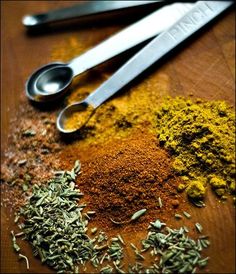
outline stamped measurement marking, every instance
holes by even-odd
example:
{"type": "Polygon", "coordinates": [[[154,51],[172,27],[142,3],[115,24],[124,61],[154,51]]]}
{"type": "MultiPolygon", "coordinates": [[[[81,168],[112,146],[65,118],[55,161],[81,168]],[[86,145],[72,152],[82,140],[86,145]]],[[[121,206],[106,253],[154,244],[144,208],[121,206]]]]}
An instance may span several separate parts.
{"type": "Polygon", "coordinates": [[[187,34],[189,30],[190,31],[202,21],[210,14],[214,12],[212,8],[205,2],[203,2],[201,6],[196,7],[196,9],[195,9],[183,19],[169,30],[169,34],[176,42],[178,39],[178,37],[181,31],[183,34],[187,34]]]}

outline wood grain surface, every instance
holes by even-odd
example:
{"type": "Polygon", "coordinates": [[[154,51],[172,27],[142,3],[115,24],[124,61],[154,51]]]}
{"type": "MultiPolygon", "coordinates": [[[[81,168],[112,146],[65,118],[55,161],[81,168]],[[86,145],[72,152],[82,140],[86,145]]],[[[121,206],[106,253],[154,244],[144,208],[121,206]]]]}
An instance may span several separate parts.
{"type": "MultiPolygon", "coordinates": [[[[88,36],[93,35],[98,37],[97,42],[111,33],[125,26],[124,22],[117,20],[108,26],[104,25],[87,27],[76,25],[70,28],[52,31],[34,36],[28,36],[21,22],[22,15],[48,11],[53,8],[70,5],[73,1],[1,1],[1,13],[2,27],[1,31],[2,51],[1,130],[1,157],[3,161],[8,142],[8,134],[11,134],[9,123],[16,112],[20,101],[20,97],[24,96],[24,85],[27,78],[37,67],[50,62],[50,54],[54,46],[61,41],[73,35],[88,36]]],[[[231,9],[218,19],[205,30],[195,37],[162,64],[155,68],[158,72],[167,75],[169,88],[171,95],[187,95],[191,93],[195,97],[199,97],[207,99],[223,99],[234,105],[235,79],[235,11],[231,9]]],[[[211,240],[211,245],[207,252],[211,259],[208,266],[204,271],[210,273],[235,273],[235,208],[231,201],[221,203],[209,192],[206,208],[200,209],[191,208],[192,222],[200,221],[211,240]]],[[[8,209],[1,207],[1,273],[26,273],[24,262],[18,260],[17,256],[12,249],[9,231],[13,221],[8,209]]],[[[53,272],[31,255],[30,249],[26,242],[25,247],[31,263],[31,269],[28,273],[48,273],[53,272]]],[[[127,239],[141,236],[142,232],[136,235],[126,235],[127,239]]],[[[130,259],[128,254],[126,261],[130,259]]]]}

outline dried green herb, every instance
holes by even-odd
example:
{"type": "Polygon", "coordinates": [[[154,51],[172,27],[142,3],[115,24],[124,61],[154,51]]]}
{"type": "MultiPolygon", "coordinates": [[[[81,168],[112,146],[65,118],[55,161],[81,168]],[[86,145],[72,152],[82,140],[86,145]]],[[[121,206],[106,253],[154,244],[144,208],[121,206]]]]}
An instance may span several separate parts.
{"type": "Polygon", "coordinates": [[[22,136],[29,137],[37,135],[36,134],[36,132],[34,130],[30,129],[27,130],[22,133],[22,136]]]}
{"type": "Polygon", "coordinates": [[[182,219],[182,215],[178,214],[175,214],[175,218],[178,219],[182,219]]]}
{"type": "Polygon", "coordinates": [[[146,213],[147,209],[142,209],[136,212],[132,215],[131,220],[132,221],[136,220],[146,213]]]}
{"type": "Polygon", "coordinates": [[[182,227],[179,229],[172,229],[166,226],[164,232],[160,232],[161,228],[158,226],[156,227],[151,224],[149,227],[150,230],[148,234],[146,239],[142,241],[143,249],[144,251],[149,250],[152,256],[156,257],[155,259],[156,263],[149,268],[144,271],[138,273],[191,273],[195,272],[197,266],[202,267],[206,265],[208,261],[209,257],[202,259],[201,254],[202,249],[207,247],[211,243],[205,238],[208,236],[203,236],[196,241],[187,236],[188,230],[186,227],[182,227]]]}
{"type": "Polygon", "coordinates": [[[91,233],[94,234],[97,232],[97,227],[95,227],[91,229],[91,233]]]}
{"type": "Polygon", "coordinates": [[[23,159],[18,161],[18,165],[21,166],[25,165],[27,163],[27,159],[23,159]]]}
{"type": "Polygon", "coordinates": [[[160,208],[162,208],[162,205],[163,207],[162,201],[160,197],[158,197],[158,203],[160,208]]]}
{"type": "Polygon", "coordinates": [[[125,245],[125,243],[122,237],[120,237],[122,236],[118,234],[117,237],[122,244],[125,245]]]}
{"type": "Polygon", "coordinates": [[[12,244],[15,251],[18,252],[20,251],[20,247],[19,246],[16,242],[16,238],[13,230],[11,231],[12,239],[12,244]]]}
{"type": "Polygon", "coordinates": [[[191,215],[185,211],[183,211],[184,216],[189,219],[191,218],[191,215]]]}
{"type": "Polygon", "coordinates": [[[202,233],[203,228],[202,228],[201,224],[197,223],[196,222],[195,226],[198,232],[201,233],[202,233]]]}
{"type": "Polygon", "coordinates": [[[122,224],[126,224],[136,220],[146,213],[147,209],[142,209],[140,210],[139,210],[136,212],[131,216],[130,220],[124,221],[116,221],[111,218],[109,219],[115,224],[119,224],[117,225],[122,224]]]}
{"type": "Polygon", "coordinates": [[[100,273],[102,274],[106,274],[113,273],[113,268],[109,265],[104,267],[100,270],[100,273]]]}
{"type": "MultiPolygon", "coordinates": [[[[79,189],[76,189],[74,181],[77,175],[80,171],[80,164],[78,160],[71,171],[61,172],[57,172],[55,178],[51,179],[45,184],[40,186],[34,185],[32,190],[32,194],[29,200],[23,208],[21,208],[20,215],[24,218],[24,222],[20,226],[24,233],[26,238],[32,245],[34,255],[40,257],[41,261],[44,262],[59,272],[75,271],[76,264],[82,264],[93,257],[96,253],[93,242],[86,234],[87,230],[88,221],[83,218],[82,213],[84,205],[78,205],[79,199],[83,196],[79,189]]],[[[13,246],[17,252],[19,248],[16,244],[14,236],[13,239],[13,246]]]]}
{"type": "Polygon", "coordinates": [[[29,261],[27,257],[25,255],[19,254],[19,258],[23,258],[26,262],[26,268],[29,269],[30,268],[29,265],[29,261]]]}
{"type": "Polygon", "coordinates": [[[191,200],[191,201],[195,206],[200,208],[205,207],[205,203],[201,200],[191,200]]]}
{"type": "Polygon", "coordinates": [[[154,228],[159,229],[163,228],[161,227],[166,225],[166,224],[161,222],[161,221],[157,219],[155,222],[151,222],[149,228],[153,227],[154,228]]]}

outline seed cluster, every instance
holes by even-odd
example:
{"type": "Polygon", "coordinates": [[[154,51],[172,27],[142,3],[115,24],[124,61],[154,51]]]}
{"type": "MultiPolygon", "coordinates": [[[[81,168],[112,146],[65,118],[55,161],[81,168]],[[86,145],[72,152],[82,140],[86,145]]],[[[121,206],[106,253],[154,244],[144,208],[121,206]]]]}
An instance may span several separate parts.
{"type": "Polygon", "coordinates": [[[155,261],[157,261],[153,265],[146,273],[195,273],[197,267],[204,267],[207,263],[209,258],[208,257],[201,259],[201,253],[202,249],[207,247],[210,243],[207,236],[200,236],[198,240],[194,240],[187,236],[188,231],[187,227],[182,227],[179,229],[172,229],[168,227],[165,227],[165,231],[161,233],[162,227],[166,226],[157,219],[156,222],[151,224],[149,228],[150,230],[148,234],[146,239],[142,241],[143,247],[143,252],[150,250],[151,255],[155,257],[155,261]]]}
{"type": "MultiPolygon", "coordinates": [[[[32,189],[32,194],[25,206],[21,208],[19,213],[15,219],[16,224],[23,216],[23,221],[18,225],[22,232],[15,234],[12,230],[12,241],[14,250],[19,253],[20,248],[16,241],[16,236],[23,236],[32,244],[34,256],[40,257],[41,261],[53,268],[59,273],[78,273],[79,269],[78,265],[84,266],[87,261],[90,261],[95,268],[103,264],[103,260],[108,260],[114,264],[115,269],[119,270],[120,264],[123,257],[123,249],[121,245],[125,243],[120,235],[112,239],[108,245],[108,238],[105,233],[101,231],[92,240],[87,233],[88,229],[87,227],[90,216],[94,215],[95,211],[82,212],[86,205],[79,203],[80,199],[83,195],[79,189],[75,188],[75,181],[76,177],[80,172],[80,162],[76,161],[74,167],[71,171],[61,171],[55,172],[55,178],[51,179],[45,184],[40,186],[34,185],[32,189]]],[[[28,269],[29,264],[26,256],[19,254],[19,258],[25,258],[28,269]]],[[[94,234],[97,232],[97,228],[92,228],[90,233],[94,234]]],[[[109,268],[114,269],[110,266],[109,268]]]]}
{"type": "Polygon", "coordinates": [[[32,244],[34,255],[40,257],[42,261],[60,272],[70,269],[75,271],[74,265],[77,263],[83,263],[90,258],[93,251],[93,244],[86,234],[88,221],[84,219],[81,212],[85,206],[82,204],[78,205],[78,202],[83,195],[75,186],[74,181],[80,170],[80,164],[78,160],[71,171],[61,172],[57,172],[55,177],[46,185],[41,186],[33,185],[33,191],[28,203],[22,208],[20,213],[26,220],[20,226],[25,234],[26,239],[32,244]]]}

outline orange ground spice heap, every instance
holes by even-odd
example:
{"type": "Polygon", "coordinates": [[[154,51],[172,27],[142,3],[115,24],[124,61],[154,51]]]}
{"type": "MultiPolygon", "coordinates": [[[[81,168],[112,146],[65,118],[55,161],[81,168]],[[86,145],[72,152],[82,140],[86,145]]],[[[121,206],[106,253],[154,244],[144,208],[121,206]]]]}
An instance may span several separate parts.
{"type": "Polygon", "coordinates": [[[154,134],[137,131],[127,138],[113,140],[112,143],[107,143],[93,146],[83,150],[78,144],[71,145],[60,154],[60,162],[64,163],[64,169],[69,168],[76,158],[80,159],[82,163],[82,172],[77,181],[78,186],[85,195],[84,199],[89,209],[97,212],[93,220],[93,224],[104,229],[115,228],[116,225],[111,222],[110,218],[119,221],[125,221],[129,220],[133,213],[146,207],[147,213],[138,220],[138,225],[135,226],[135,223],[125,224],[125,228],[141,229],[147,226],[148,222],[155,220],[159,218],[164,221],[172,217],[176,211],[182,210],[186,205],[184,198],[176,191],[177,185],[181,182],[179,178],[174,176],[171,170],[172,161],[167,152],[160,148],[154,134]],[[160,196],[163,205],[160,207],[158,200],[160,196]]]}

